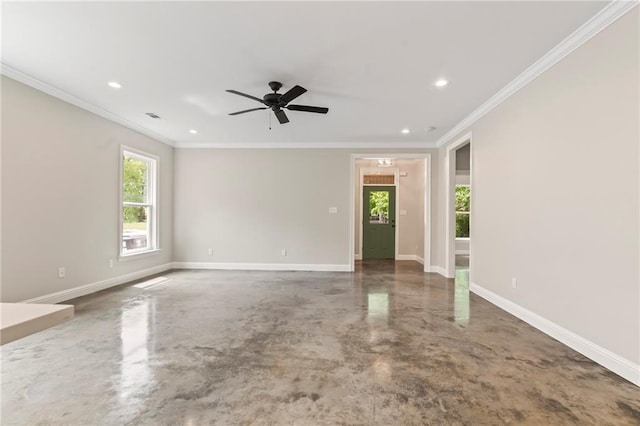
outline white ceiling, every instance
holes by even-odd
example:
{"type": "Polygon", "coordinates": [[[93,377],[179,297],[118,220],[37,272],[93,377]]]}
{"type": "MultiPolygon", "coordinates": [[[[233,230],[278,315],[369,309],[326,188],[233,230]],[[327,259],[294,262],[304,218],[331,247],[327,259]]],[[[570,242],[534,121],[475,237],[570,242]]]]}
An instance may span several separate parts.
{"type": "Polygon", "coordinates": [[[607,3],[594,1],[494,2],[65,2],[2,2],[2,63],[158,135],[178,145],[262,143],[325,143],[330,146],[348,143],[431,144],[599,11],[607,3]],[[228,113],[260,106],[257,102],[224,92],[230,88],[260,97],[271,91],[266,84],[273,79],[284,83],[282,93],[298,83],[309,91],[291,103],[330,107],[327,115],[287,111],[291,122],[281,126],[272,115],[272,130],[268,130],[270,111],[259,111],[232,117],[228,113]],[[441,77],[452,82],[442,90],[432,84],[441,77]],[[118,90],[106,86],[113,79],[124,86],[118,90]],[[162,120],[147,118],[146,112],[158,113],[162,120]],[[399,132],[405,127],[412,130],[407,136],[399,132]],[[188,129],[197,129],[198,135],[189,134],[188,129]],[[427,132],[426,127],[435,126],[438,130],[427,132]]]}

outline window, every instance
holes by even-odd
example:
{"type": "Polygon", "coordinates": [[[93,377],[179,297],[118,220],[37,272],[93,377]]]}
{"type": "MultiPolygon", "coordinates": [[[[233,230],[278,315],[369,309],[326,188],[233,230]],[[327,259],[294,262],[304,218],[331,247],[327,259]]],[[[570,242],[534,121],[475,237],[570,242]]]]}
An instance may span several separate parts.
{"type": "Polygon", "coordinates": [[[370,224],[387,224],[389,221],[389,191],[371,191],[369,201],[369,210],[370,224]]]}
{"type": "Polygon", "coordinates": [[[121,200],[120,255],[124,257],[152,251],[157,249],[157,198],[156,194],[157,184],[157,158],[146,154],[123,147],[121,158],[121,200]]]}
{"type": "Polygon", "coordinates": [[[456,210],[456,238],[469,238],[470,232],[469,233],[470,211],[470,186],[458,185],[456,188],[455,204],[456,210]]]}

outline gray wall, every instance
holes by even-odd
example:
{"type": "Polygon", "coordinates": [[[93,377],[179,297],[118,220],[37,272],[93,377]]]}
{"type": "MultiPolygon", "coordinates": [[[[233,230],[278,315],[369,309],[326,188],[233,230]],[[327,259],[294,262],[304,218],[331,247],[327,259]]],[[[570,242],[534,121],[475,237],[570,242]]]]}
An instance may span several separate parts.
{"type": "MultiPolygon", "coordinates": [[[[470,144],[466,144],[456,150],[456,171],[470,171],[470,162],[471,148],[470,144]]],[[[460,173],[464,175],[466,173],[460,173]]]]}
{"type": "Polygon", "coordinates": [[[2,81],[2,180],[2,268],[1,301],[16,302],[124,275],[171,262],[172,258],[172,187],[173,149],[131,130],[3,76],[2,81]],[[119,183],[119,144],[123,144],[160,156],[160,241],[162,253],[145,258],[116,263],[111,269],[107,262],[118,257],[119,183]],[[59,279],[57,275],[58,267],[65,266],[67,278],[59,279]]]}
{"type": "Polygon", "coordinates": [[[194,262],[314,264],[348,264],[348,245],[343,244],[349,233],[349,205],[348,201],[349,157],[330,150],[279,150],[177,149],[175,155],[175,260],[194,262]],[[329,207],[338,207],[338,214],[328,214],[329,207]],[[281,256],[281,248],[289,251],[287,256],[281,256]],[[213,248],[213,255],[207,255],[208,248],[213,248]]]}
{"type": "Polygon", "coordinates": [[[174,162],[175,213],[174,234],[174,260],[180,262],[339,265],[349,265],[349,251],[350,227],[353,219],[350,215],[350,170],[351,154],[354,150],[334,149],[176,149],[174,162]],[[329,207],[338,207],[338,214],[328,214],[329,207]],[[280,249],[287,249],[288,255],[282,257],[280,249]],[[209,248],[213,248],[213,256],[207,253],[209,248]]]}
{"type": "Polygon", "coordinates": [[[535,313],[635,363],[640,362],[639,191],[639,131],[640,103],[638,10],[626,15],[593,38],[452,140],[472,130],[473,165],[472,241],[471,274],[474,283],[535,313]],[[511,277],[518,278],[518,289],[511,288],[511,277]]]}

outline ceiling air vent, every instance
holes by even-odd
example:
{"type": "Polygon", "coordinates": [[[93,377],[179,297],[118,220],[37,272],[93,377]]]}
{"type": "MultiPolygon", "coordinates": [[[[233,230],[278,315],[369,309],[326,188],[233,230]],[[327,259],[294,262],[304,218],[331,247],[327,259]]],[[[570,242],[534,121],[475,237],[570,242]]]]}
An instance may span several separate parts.
{"type": "Polygon", "coordinates": [[[149,113],[144,113],[151,118],[155,119],[159,119],[161,117],[159,116],[158,115],[154,113],[148,112],[149,113]]]}

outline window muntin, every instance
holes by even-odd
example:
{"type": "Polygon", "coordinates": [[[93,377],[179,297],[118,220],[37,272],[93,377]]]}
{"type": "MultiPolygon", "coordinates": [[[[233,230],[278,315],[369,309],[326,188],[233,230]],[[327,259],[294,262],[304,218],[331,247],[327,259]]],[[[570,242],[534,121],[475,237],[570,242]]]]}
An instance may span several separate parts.
{"type": "Polygon", "coordinates": [[[120,256],[124,257],[156,250],[157,246],[157,210],[156,201],[157,161],[155,157],[123,147],[121,158],[121,206],[120,237],[120,256]]]}

